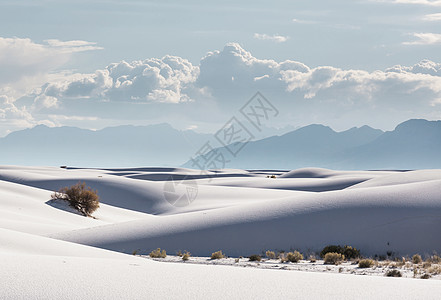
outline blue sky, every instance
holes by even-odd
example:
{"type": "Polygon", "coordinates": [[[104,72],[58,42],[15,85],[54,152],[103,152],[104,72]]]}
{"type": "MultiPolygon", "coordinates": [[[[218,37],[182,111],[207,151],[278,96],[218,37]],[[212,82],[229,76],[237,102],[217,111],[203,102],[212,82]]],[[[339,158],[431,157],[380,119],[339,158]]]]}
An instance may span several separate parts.
{"type": "Polygon", "coordinates": [[[214,131],[257,91],[261,91],[284,112],[271,126],[276,127],[305,125],[311,123],[324,123],[340,130],[365,124],[388,130],[408,118],[441,119],[441,1],[420,0],[362,1],[143,1],[136,0],[124,1],[49,1],[3,0],[0,5],[0,137],[11,131],[42,123],[51,126],[71,125],[87,128],[98,128],[121,124],[144,124],[167,122],[178,128],[194,128],[201,131],[214,131]]]}

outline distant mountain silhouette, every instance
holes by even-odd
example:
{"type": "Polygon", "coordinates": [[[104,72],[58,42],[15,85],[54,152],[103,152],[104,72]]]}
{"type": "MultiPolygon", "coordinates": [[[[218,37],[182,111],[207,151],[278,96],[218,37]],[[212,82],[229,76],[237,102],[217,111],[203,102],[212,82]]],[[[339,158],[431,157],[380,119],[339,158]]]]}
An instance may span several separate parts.
{"type": "Polygon", "coordinates": [[[52,128],[42,125],[29,129],[14,132],[5,137],[0,139],[0,164],[7,165],[40,165],[57,166],[62,165],[88,167],[124,167],[147,166],[176,166],[191,157],[198,147],[208,140],[211,135],[197,133],[191,130],[185,131],[176,130],[167,124],[159,124],[147,126],[122,126],[105,128],[101,130],[95,131],[70,127],[56,127],[52,128]]]}
{"type": "MultiPolygon", "coordinates": [[[[366,126],[351,129],[341,132],[336,132],[329,127],[315,124],[303,127],[280,136],[274,136],[250,142],[234,158],[224,146],[215,150],[217,154],[222,154],[229,162],[224,165],[217,163],[216,167],[251,169],[295,169],[305,167],[317,167],[337,169],[406,169],[441,168],[441,121],[410,120],[398,125],[393,131],[386,132],[366,126]]],[[[144,126],[125,126],[111,127],[96,131],[71,127],[56,127],[52,128],[42,125],[11,133],[0,140],[0,165],[33,165],[94,167],[180,166],[184,161],[184,167],[197,168],[189,159],[208,141],[213,139],[212,135],[199,133],[189,130],[183,131],[175,129],[167,124],[144,126]]]]}
{"type": "MultiPolygon", "coordinates": [[[[339,169],[406,169],[429,168],[441,168],[441,121],[409,120],[399,125],[392,131],[386,132],[366,126],[351,129],[341,132],[336,132],[327,126],[319,125],[310,125],[280,136],[276,136],[248,143],[236,157],[232,157],[224,146],[215,150],[231,161],[225,166],[229,168],[256,169],[293,169],[305,167],[319,167],[339,169]]],[[[183,165],[190,168],[193,164],[189,161],[183,165]]]]}

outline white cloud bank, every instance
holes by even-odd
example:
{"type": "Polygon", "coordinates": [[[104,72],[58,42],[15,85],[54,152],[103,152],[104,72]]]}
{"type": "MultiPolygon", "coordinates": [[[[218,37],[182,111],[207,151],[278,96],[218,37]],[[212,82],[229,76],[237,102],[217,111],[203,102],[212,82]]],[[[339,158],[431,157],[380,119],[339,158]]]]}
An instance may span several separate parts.
{"type": "Polygon", "coordinates": [[[412,34],[417,40],[409,42],[403,42],[403,45],[428,45],[441,44],[441,34],[431,33],[414,33],[412,34]]]}
{"type": "MultiPolygon", "coordinates": [[[[303,125],[313,123],[323,123],[339,128],[347,128],[356,125],[368,124],[376,127],[389,128],[406,119],[417,117],[441,119],[441,64],[426,59],[412,66],[394,66],[388,69],[370,72],[365,70],[346,70],[329,66],[310,67],[300,62],[290,60],[279,62],[269,59],[259,59],[235,43],[229,43],[220,51],[209,52],[196,67],[187,60],[174,56],[166,56],[161,59],[149,59],[141,61],[115,63],[92,74],[76,74],[44,84],[37,92],[27,96],[34,102],[27,110],[34,116],[38,115],[39,121],[62,123],[64,119],[56,116],[72,116],[81,121],[82,126],[94,127],[93,120],[108,118],[111,125],[112,120],[154,118],[158,121],[172,122],[187,118],[189,124],[199,124],[213,122],[217,119],[224,121],[258,90],[264,93],[281,112],[274,125],[303,125]]],[[[13,100],[0,102],[0,118],[7,119],[14,113],[13,100]]],[[[21,117],[26,121],[32,118],[28,113],[21,117]]]]}
{"type": "Polygon", "coordinates": [[[423,17],[423,20],[426,21],[441,21],[441,13],[435,13],[433,14],[428,14],[423,17]]]}
{"type": "Polygon", "coordinates": [[[441,0],[374,0],[372,1],[379,2],[384,2],[398,4],[412,4],[416,5],[435,6],[441,6],[441,0]]]}
{"type": "Polygon", "coordinates": [[[256,33],[254,35],[255,40],[256,39],[261,40],[265,40],[272,41],[277,43],[281,43],[286,42],[289,38],[290,37],[279,35],[272,35],[256,33]]]}

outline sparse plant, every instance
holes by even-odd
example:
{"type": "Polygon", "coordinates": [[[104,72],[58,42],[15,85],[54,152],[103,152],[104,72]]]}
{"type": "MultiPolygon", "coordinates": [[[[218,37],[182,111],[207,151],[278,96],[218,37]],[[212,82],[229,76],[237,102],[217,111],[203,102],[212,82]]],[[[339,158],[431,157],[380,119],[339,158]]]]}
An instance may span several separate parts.
{"type": "Polygon", "coordinates": [[[310,255],[309,260],[311,263],[315,263],[317,260],[315,256],[316,255],[310,255]]]}
{"type": "Polygon", "coordinates": [[[398,270],[389,270],[385,275],[385,276],[390,277],[402,277],[402,275],[400,271],[398,270]]]}
{"type": "Polygon", "coordinates": [[[435,255],[432,256],[428,259],[426,260],[429,261],[430,263],[434,263],[436,264],[441,263],[441,258],[439,256],[435,255]]]}
{"type": "Polygon", "coordinates": [[[78,211],[82,214],[87,217],[89,216],[99,208],[99,197],[96,190],[93,190],[84,183],[79,182],[71,187],[65,187],[54,193],[50,196],[54,200],[59,199],[67,201],[70,206],[78,211]]]}
{"type": "Polygon", "coordinates": [[[359,261],[358,266],[360,268],[370,268],[375,264],[374,260],[370,259],[363,259],[359,261]]]}
{"type": "Polygon", "coordinates": [[[220,259],[225,258],[225,256],[220,249],[219,251],[217,251],[213,253],[212,252],[211,259],[220,259]]]}
{"type": "Polygon", "coordinates": [[[359,250],[354,247],[345,245],[346,246],[334,245],[329,245],[325,247],[324,247],[320,254],[320,255],[323,259],[327,253],[338,253],[344,255],[346,259],[355,259],[360,257],[360,250],[359,250]]]}
{"type": "Polygon", "coordinates": [[[191,253],[187,251],[185,251],[182,255],[182,260],[184,261],[188,261],[191,255],[191,253]]]}
{"type": "Polygon", "coordinates": [[[270,178],[275,179],[277,177],[275,175],[271,175],[270,178]]]}
{"type": "Polygon", "coordinates": [[[265,253],[266,257],[268,257],[270,259],[275,259],[276,257],[276,255],[274,251],[267,250],[265,253]]]}
{"type": "Polygon", "coordinates": [[[427,274],[424,274],[419,278],[424,279],[428,279],[432,277],[430,275],[426,273],[427,274]]]}
{"type": "Polygon", "coordinates": [[[166,251],[165,249],[161,250],[161,248],[157,248],[157,249],[150,252],[149,256],[152,258],[165,258],[167,256],[166,251]]]}
{"type": "Polygon", "coordinates": [[[344,255],[339,253],[329,252],[330,253],[326,253],[324,257],[324,263],[327,264],[334,264],[336,265],[343,261],[345,259],[344,255]]]}
{"type": "Polygon", "coordinates": [[[414,264],[418,264],[422,262],[422,258],[421,257],[419,254],[416,254],[412,256],[412,261],[414,264]]]}
{"type": "Polygon", "coordinates": [[[183,255],[182,251],[180,250],[179,249],[176,253],[177,256],[182,257],[183,255]]]}
{"type": "Polygon", "coordinates": [[[135,250],[132,252],[132,255],[135,255],[133,256],[137,255],[138,251],[139,250],[135,250]]]}
{"type": "Polygon", "coordinates": [[[241,258],[235,258],[235,263],[239,263],[240,259],[241,258]]]}
{"type": "Polygon", "coordinates": [[[285,257],[286,261],[287,261],[291,262],[296,263],[303,259],[303,255],[298,251],[293,251],[295,252],[288,252],[285,257]]]}
{"type": "Polygon", "coordinates": [[[249,261],[261,261],[262,257],[260,255],[254,254],[249,257],[249,261]]]}

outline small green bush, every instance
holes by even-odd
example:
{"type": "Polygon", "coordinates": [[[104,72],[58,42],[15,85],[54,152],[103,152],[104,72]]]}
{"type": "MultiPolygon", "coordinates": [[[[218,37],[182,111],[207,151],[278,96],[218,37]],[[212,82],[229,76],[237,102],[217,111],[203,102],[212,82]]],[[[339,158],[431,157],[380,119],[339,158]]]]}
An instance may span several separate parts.
{"type": "Polygon", "coordinates": [[[414,264],[418,264],[422,262],[422,258],[421,257],[419,254],[416,254],[412,256],[412,261],[414,264]]]}
{"type": "Polygon", "coordinates": [[[254,254],[249,257],[249,261],[261,261],[262,257],[260,255],[254,254]]]}
{"type": "Polygon", "coordinates": [[[212,259],[220,259],[225,258],[225,256],[220,249],[219,251],[212,253],[211,258],[212,259]]]}
{"type": "Polygon", "coordinates": [[[191,255],[191,253],[187,251],[185,251],[182,255],[182,260],[184,261],[188,261],[191,255]]]}
{"type": "Polygon", "coordinates": [[[276,257],[276,255],[274,251],[271,251],[269,250],[265,252],[266,257],[268,257],[270,259],[275,259],[276,257]]]}
{"type": "Polygon", "coordinates": [[[166,251],[167,250],[161,250],[160,248],[156,248],[158,249],[151,251],[153,252],[150,252],[149,256],[153,258],[165,258],[167,256],[166,251]]]}
{"type": "Polygon", "coordinates": [[[400,271],[396,270],[389,270],[386,274],[385,276],[390,277],[402,277],[402,275],[400,271]]]}
{"type": "Polygon", "coordinates": [[[359,261],[358,266],[360,268],[370,268],[375,264],[374,260],[370,259],[363,259],[359,261]]]}
{"type": "Polygon", "coordinates": [[[343,255],[339,253],[328,252],[330,253],[326,253],[324,257],[324,263],[327,264],[333,264],[337,265],[338,264],[345,259],[344,255],[343,255]]]}
{"type": "Polygon", "coordinates": [[[75,209],[81,213],[85,216],[88,217],[99,208],[99,197],[96,190],[92,190],[90,187],[86,187],[85,183],[78,182],[78,183],[70,187],[65,187],[51,195],[52,200],[60,199],[68,202],[69,206],[75,209]]]}

